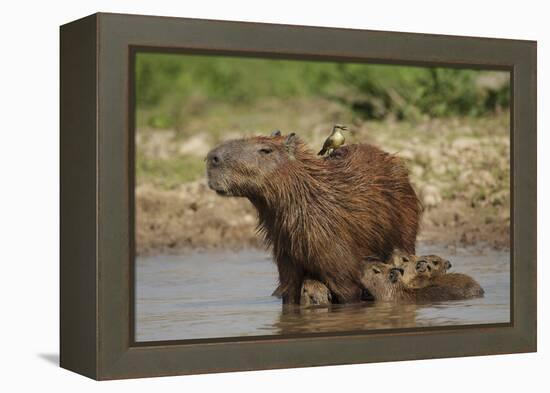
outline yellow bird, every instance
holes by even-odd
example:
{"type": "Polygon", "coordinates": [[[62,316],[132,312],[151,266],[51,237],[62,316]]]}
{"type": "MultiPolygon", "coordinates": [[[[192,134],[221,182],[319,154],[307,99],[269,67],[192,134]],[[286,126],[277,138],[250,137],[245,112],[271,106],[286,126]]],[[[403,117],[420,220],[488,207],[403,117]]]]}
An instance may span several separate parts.
{"type": "Polygon", "coordinates": [[[331,133],[325,141],[321,150],[318,154],[322,156],[327,153],[330,155],[333,151],[341,146],[345,143],[345,138],[342,132],[347,130],[347,127],[342,125],[336,124],[333,128],[331,133]]]}

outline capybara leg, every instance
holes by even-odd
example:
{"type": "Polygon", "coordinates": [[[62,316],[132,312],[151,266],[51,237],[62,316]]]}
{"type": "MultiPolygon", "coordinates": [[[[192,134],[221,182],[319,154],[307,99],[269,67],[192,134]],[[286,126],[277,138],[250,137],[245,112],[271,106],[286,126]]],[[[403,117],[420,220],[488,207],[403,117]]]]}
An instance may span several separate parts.
{"type": "Polygon", "coordinates": [[[280,274],[280,281],[281,295],[283,300],[283,304],[300,304],[300,298],[303,276],[296,273],[292,271],[285,271],[280,274]]]}
{"type": "Polygon", "coordinates": [[[305,307],[310,306],[326,306],[331,304],[332,297],[330,291],[327,286],[320,282],[315,280],[309,279],[305,279],[302,286],[301,291],[300,305],[305,307]]]}
{"type": "Polygon", "coordinates": [[[292,261],[284,255],[277,259],[277,265],[279,273],[279,286],[281,295],[283,300],[283,304],[293,304],[300,305],[300,299],[301,289],[304,278],[304,274],[302,270],[298,269],[293,261],[292,261]]]}
{"type": "Polygon", "coordinates": [[[300,304],[300,299],[301,285],[299,281],[294,281],[284,286],[284,291],[282,295],[283,304],[293,304],[297,305],[300,304]]]}

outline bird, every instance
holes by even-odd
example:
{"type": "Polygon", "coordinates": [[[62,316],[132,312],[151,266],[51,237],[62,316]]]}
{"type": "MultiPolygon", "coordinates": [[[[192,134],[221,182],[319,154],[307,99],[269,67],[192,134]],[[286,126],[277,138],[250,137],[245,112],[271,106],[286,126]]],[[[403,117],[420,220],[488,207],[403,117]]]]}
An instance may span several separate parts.
{"type": "Polygon", "coordinates": [[[333,151],[341,146],[345,143],[345,138],[342,132],[347,130],[347,127],[342,125],[337,124],[333,126],[331,134],[327,138],[324,143],[322,148],[318,155],[322,156],[328,153],[330,155],[333,151]]]}

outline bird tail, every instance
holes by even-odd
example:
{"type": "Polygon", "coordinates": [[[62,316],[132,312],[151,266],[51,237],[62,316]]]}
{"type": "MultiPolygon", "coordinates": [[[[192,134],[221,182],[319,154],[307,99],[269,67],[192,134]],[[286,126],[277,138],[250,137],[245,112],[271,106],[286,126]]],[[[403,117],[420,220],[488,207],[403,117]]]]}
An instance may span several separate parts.
{"type": "Polygon", "coordinates": [[[323,147],[321,150],[322,151],[319,151],[317,155],[323,156],[321,155],[324,155],[326,152],[326,148],[323,147]]]}

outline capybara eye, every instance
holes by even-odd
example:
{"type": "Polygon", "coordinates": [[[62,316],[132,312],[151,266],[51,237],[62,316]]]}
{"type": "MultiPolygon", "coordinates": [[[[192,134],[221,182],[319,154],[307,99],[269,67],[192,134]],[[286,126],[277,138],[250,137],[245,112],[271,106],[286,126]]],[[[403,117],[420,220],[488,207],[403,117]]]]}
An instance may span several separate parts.
{"type": "Polygon", "coordinates": [[[439,265],[439,261],[433,261],[433,263],[435,266],[439,265]]]}
{"type": "Polygon", "coordinates": [[[379,269],[375,267],[372,269],[375,274],[377,274],[381,273],[381,269],[380,271],[379,269]]]}
{"type": "Polygon", "coordinates": [[[403,256],[402,259],[403,262],[409,262],[409,258],[405,256],[403,256]]]}
{"type": "Polygon", "coordinates": [[[272,153],[273,149],[265,147],[260,149],[259,148],[259,153],[264,154],[268,154],[272,153]]]}

